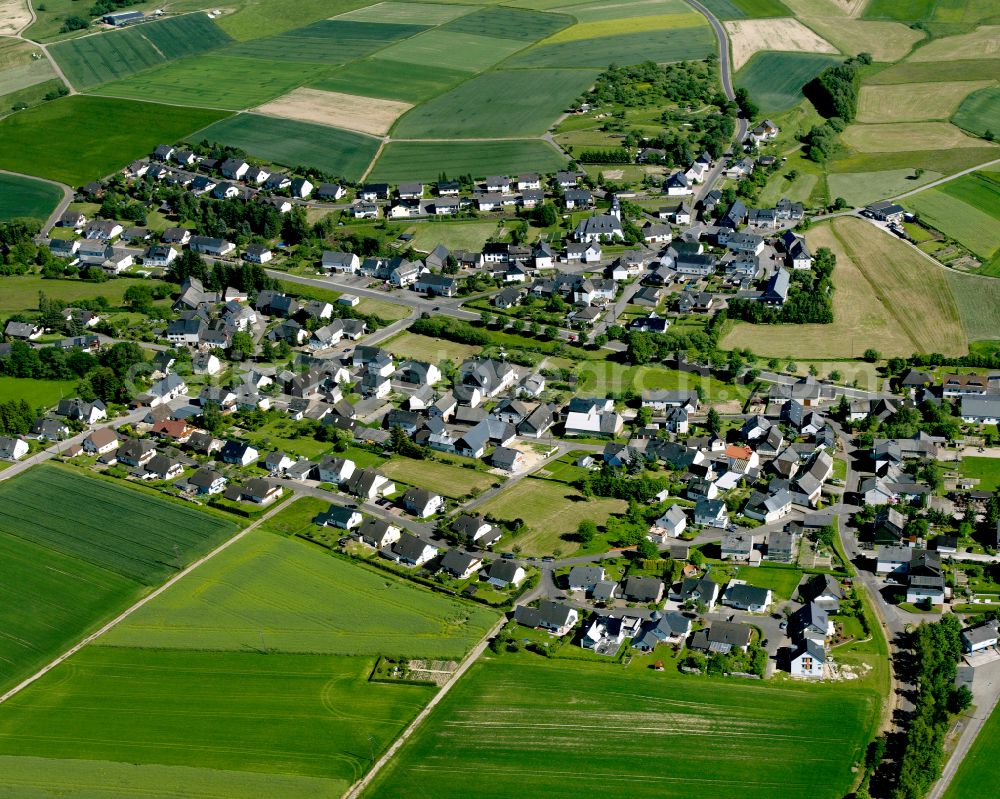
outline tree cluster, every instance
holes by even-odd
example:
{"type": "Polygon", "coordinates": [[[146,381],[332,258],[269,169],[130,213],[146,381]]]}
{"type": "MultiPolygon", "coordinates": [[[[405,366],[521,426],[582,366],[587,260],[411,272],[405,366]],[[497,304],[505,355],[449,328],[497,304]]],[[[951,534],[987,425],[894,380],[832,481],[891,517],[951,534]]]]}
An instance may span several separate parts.
{"type": "Polygon", "coordinates": [[[838,117],[847,122],[853,121],[857,113],[859,74],[860,67],[871,63],[871,55],[863,53],[849,59],[841,64],[828,67],[804,87],[803,91],[823,117],[829,118],[838,117]]]}
{"type": "Polygon", "coordinates": [[[30,431],[35,419],[35,412],[25,399],[12,399],[0,402],[0,434],[7,435],[21,435],[30,431]]]}
{"type": "Polygon", "coordinates": [[[592,495],[644,502],[651,500],[668,486],[665,478],[653,478],[628,475],[621,470],[605,466],[600,472],[588,474],[577,485],[585,496],[592,495]]]}

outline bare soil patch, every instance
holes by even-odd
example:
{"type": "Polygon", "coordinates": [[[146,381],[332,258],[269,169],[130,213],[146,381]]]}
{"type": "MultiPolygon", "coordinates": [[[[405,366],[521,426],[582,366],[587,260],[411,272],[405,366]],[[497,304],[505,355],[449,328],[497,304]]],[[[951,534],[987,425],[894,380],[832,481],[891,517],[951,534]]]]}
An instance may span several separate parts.
{"type": "Polygon", "coordinates": [[[838,53],[838,49],[796,19],[789,18],[751,20],[749,19],[728,21],[724,22],[732,43],[734,65],[737,70],[750,59],[756,52],[768,50],[790,52],[821,53],[838,53]]]}
{"type": "Polygon", "coordinates": [[[0,0],[0,35],[10,35],[17,34],[29,24],[32,18],[27,6],[26,0],[0,0]]]}
{"type": "Polygon", "coordinates": [[[322,124],[379,136],[386,134],[398,117],[410,109],[411,105],[403,102],[359,96],[302,87],[298,88],[255,109],[259,113],[307,122],[322,124]]]}

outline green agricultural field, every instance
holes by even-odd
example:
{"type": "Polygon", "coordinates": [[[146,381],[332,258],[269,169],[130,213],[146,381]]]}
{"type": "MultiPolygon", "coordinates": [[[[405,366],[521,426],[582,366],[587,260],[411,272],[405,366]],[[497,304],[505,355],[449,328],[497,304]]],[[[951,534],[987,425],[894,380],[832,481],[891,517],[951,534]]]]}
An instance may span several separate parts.
{"type": "Polygon", "coordinates": [[[0,673],[0,693],[27,676],[84,637],[86,633],[141,594],[144,587],[134,580],[82,560],[9,534],[0,520],[0,569],[5,577],[0,583],[0,673]],[[25,612],[25,600],[30,597],[31,611],[25,612]]]}
{"type": "Polygon", "coordinates": [[[392,136],[402,138],[478,138],[531,136],[543,134],[559,115],[567,109],[577,97],[592,86],[597,73],[584,70],[539,70],[493,71],[482,74],[411,110],[396,123],[392,136]]]}
{"type": "Polygon", "coordinates": [[[49,183],[15,175],[0,174],[0,221],[23,218],[45,221],[62,199],[63,194],[59,187],[49,183]]]}
{"type": "Polygon", "coordinates": [[[0,279],[0,316],[37,309],[39,292],[43,292],[51,299],[57,299],[71,304],[86,299],[94,299],[100,296],[105,297],[113,308],[120,307],[124,293],[130,286],[138,284],[150,285],[149,281],[137,278],[116,278],[104,283],[96,283],[75,279],[52,280],[43,278],[39,275],[27,275],[23,276],[7,276],[0,279]]]}
{"type": "Polygon", "coordinates": [[[579,549],[579,543],[571,539],[581,520],[591,520],[600,526],[604,524],[611,514],[624,512],[627,506],[623,500],[604,498],[585,499],[575,488],[558,482],[528,477],[523,479],[512,488],[492,498],[478,508],[479,512],[501,519],[512,521],[519,518],[525,520],[529,530],[511,541],[526,556],[542,556],[555,554],[558,549],[565,556],[579,549]]]}
{"type": "MultiPolygon", "coordinates": [[[[80,0],[40,0],[31,3],[37,19],[25,32],[25,36],[35,41],[45,42],[79,36],[86,32],[79,31],[68,34],[60,30],[64,20],[71,15],[89,17],[88,11],[93,7],[85,4],[82,9],[80,0]]],[[[206,8],[203,0],[170,0],[169,11],[175,15],[191,11],[202,11],[206,8]]],[[[157,8],[167,8],[165,4],[144,0],[138,7],[148,14],[157,8]]],[[[96,24],[88,31],[92,33],[105,30],[102,25],[96,24]]],[[[240,0],[240,2],[259,2],[262,0],[240,0]]]]}
{"type": "Polygon", "coordinates": [[[241,148],[253,156],[291,167],[302,166],[311,167],[355,181],[360,178],[377,151],[378,141],[372,137],[327,126],[254,114],[240,114],[199,131],[190,138],[200,140],[204,138],[241,148]]]}
{"type": "Polygon", "coordinates": [[[991,341],[1000,339],[1000,280],[969,275],[946,268],[945,275],[958,308],[965,331],[970,341],[991,341]]]}
{"type": "Polygon", "coordinates": [[[481,250],[483,245],[498,231],[498,224],[493,222],[472,221],[415,224],[408,232],[414,234],[410,244],[416,250],[429,253],[440,243],[452,251],[462,249],[473,251],[481,250]]]}
{"type": "Polygon", "coordinates": [[[840,57],[819,54],[764,52],[755,55],[736,75],[736,85],[747,89],[763,113],[775,113],[788,110],[803,100],[802,87],[827,67],[842,60],[840,57]]]}
{"type": "Polygon", "coordinates": [[[350,20],[377,23],[404,23],[422,25],[441,25],[473,11],[475,6],[452,5],[424,2],[397,2],[393,0],[387,0],[337,16],[337,20],[350,20]]]}
{"type": "Polygon", "coordinates": [[[906,169],[911,170],[921,168],[930,171],[935,171],[945,175],[977,166],[1000,157],[1000,150],[994,147],[958,147],[951,149],[933,149],[903,150],[892,152],[866,153],[855,153],[830,162],[828,168],[831,174],[846,173],[867,173],[906,169]]]}
{"type": "Polygon", "coordinates": [[[131,160],[148,154],[159,143],[176,141],[224,116],[222,112],[139,102],[125,102],[89,96],[70,96],[0,119],[0,168],[57,180],[75,187],[119,170],[131,160]],[[108,125],[109,119],[115,119],[115,125],[108,125]]]}
{"type": "Polygon", "coordinates": [[[706,6],[714,15],[723,20],[750,18],[785,17],[792,16],[792,12],[779,0],[703,0],[702,4],[706,6]]]}
{"type": "Polygon", "coordinates": [[[60,399],[75,396],[78,380],[37,380],[28,378],[0,377],[0,402],[16,399],[24,399],[35,409],[47,409],[57,404],[60,399]]]}
{"type": "Polygon", "coordinates": [[[889,19],[905,21],[930,20],[938,0],[870,0],[864,11],[863,17],[870,19],[889,19]]]}
{"type": "Polygon", "coordinates": [[[0,484],[0,530],[32,543],[50,548],[63,555],[80,559],[146,585],[160,583],[196,557],[205,553],[236,532],[236,525],[213,515],[110,482],[53,466],[40,466],[0,484]]]}
{"type": "Polygon", "coordinates": [[[438,68],[474,73],[488,68],[527,46],[526,42],[516,39],[485,36],[437,28],[417,35],[382,50],[372,56],[378,61],[402,62],[416,65],[420,70],[429,63],[438,68]]]}
{"type": "Polygon", "coordinates": [[[236,40],[244,41],[303,27],[311,23],[330,18],[370,4],[368,0],[296,0],[292,4],[286,0],[241,0],[235,13],[222,16],[218,20],[218,25],[236,40]]]}
{"type": "Polygon", "coordinates": [[[423,101],[442,93],[461,81],[468,78],[468,72],[431,65],[422,65],[384,60],[363,60],[351,64],[313,82],[309,87],[324,90],[415,103],[423,101]]]}
{"type": "Polygon", "coordinates": [[[621,65],[638,63],[644,61],[668,62],[702,59],[717,51],[717,42],[709,26],[705,24],[695,27],[622,34],[592,39],[586,42],[573,41],[537,45],[505,62],[504,66],[543,68],[586,68],[603,69],[613,62],[621,65]]]}
{"type": "Polygon", "coordinates": [[[448,175],[470,174],[481,179],[491,174],[514,174],[528,171],[551,172],[564,168],[566,160],[552,147],[542,140],[509,140],[490,142],[391,142],[387,144],[368,178],[375,180],[384,180],[393,183],[410,180],[435,180],[443,172],[448,175]]]}
{"type": "Polygon", "coordinates": [[[404,580],[351,563],[303,541],[285,538],[265,530],[255,530],[141,609],[100,640],[111,647],[240,651],[264,649],[272,651],[352,656],[399,655],[414,657],[459,658],[476,643],[498,618],[491,610],[421,589],[404,580]]]}
{"type": "Polygon", "coordinates": [[[402,458],[393,458],[384,464],[379,471],[398,483],[427,489],[448,498],[457,499],[468,495],[474,491],[481,492],[503,479],[482,471],[451,464],[432,461],[418,461],[402,458]]]}
{"type": "MultiPolygon", "coordinates": [[[[279,786],[291,777],[325,778],[325,796],[338,796],[369,766],[372,753],[382,752],[432,695],[433,686],[377,684],[367,681],[374,659],[255,652],[227,653],[89,647],[6,704],[0,723],[0,755],[61,758],[224,770],[232,783],[219,795],[245,796],[239,772],[277,775],[279,786]]],[[[143,795],[159,794],[159,785],[147,785],[143,795]]],[[[316,791],[312,779],[306,789],[316,791]]]]}
{"type": "Polygon", "coordinates": [[[991,259],[1000,247],[1000,180],[984,172],[977,172],[962,177],[904,200],[904,204],[920,214],[921,220],[958,241],[981,258],[987,260],[991,259]]]}
{"type": "Polygon", "coordinates": [[[461,17],[441,26],[441,30],[469,34],[491,38],[497,37],[518,40],[524,42],[533,42],[550,36],[573,22],[572,17],[562,14],[546,13],[500,6],[491,6],[461,17]]]}
{"type": "MultiPolygon", "coordinates": [[[[43,58],[9,66],[4,65],[2,59],[2,53],[0,53],[0,95],[8,95],[30,87],[50,80],[56,76],[49,61],[43,58]]],[[[0,111],[6,111],[6,108],[0,108],[0,111]]]]}
{"type": "Polygon", "coordinates": [[[200,54],[232,42],[231,38],[203,13],[195,13],[148,23],[143,25],[65,41],[51,46],[50,52],[75,88],[84,89],[119,79],[182,57],[200,54]]]}
{"type": "Polygon", "coordinates": [[[450,360],[457,364],[478,354],[482,348],[478,346],[459,343],[443,339],[437,339],[422,335],[409,332],[402,332],[380,344],[398,359],[416,358],[432,363],[438,363],[446,359],[450,360]]]}
{"type": "Polygon", "coordinates": [[[310,62],[324,64],[341,64],[364,57],[377,50],[426,30],[427,25],[420,25],[362,22],[338,19],[321,21],[305,27],[235,45],[225,51],[227,55],[276,61],[310,62]]]}
{"type": "Polygon", "coordinates": [[[682,0],[637,0],[622,2],[608,3],[603,1],[595,2],[585,0],[580,4],[552,3],[553,8],[566,7],[559,9],[564,13],[569,13],[581,23],[610,20],[616,20],[670,14],[685,15],[691,13],[691,7],[682,0]]]}
{"type": "Polygon", "coordinates": [[[530,785],[532,795],[577,796],[595,792],[608,796],[659,797],[689,795],[692,785],[706,785],[715,799],[770,799],[779,793],[785,799],[838,799],[849,792],[855,778],[851,767],[862,757],[878,713],[879,697],[873,692],[848,685],[798,686],[682,676],[635,666],[625,671],[606,663],[560,662],[528,656],[505,656],[476,663],[370,786],[365,797],[465,797],[471,773],[477,775],[476,793],[484,798],[512,796],[530,785]],[[829,732],[820,743],[810,732],[817,723],[823,723],[829,732]],[[642,768],[621,768],[642,751],[642,768]]]}
{"type": "Polygon", "coordinates": [[[996,765],[1000,757],[1000,709],[994,708],[989,718],[981,728],[971,748],[961,763],[942,799],[963,799],[976,795],[986,786],[993,784],[996,778],[996,765]]]}
{"type": "Polygon", "coordinates": [[[1000,59],[983,59],[942,62],[902,62],[864,77],[864,85],[920,83],[935,81],[964,81],[1000,79],[1000,59]]]}
{"type": "Polygon", "coordinates": [[[218,54],[189,57],[103,86],[96,90],[99,95],[135,99],[156,98],[162,102],[188,106],[235,110],[241,110],[258,105],[276,97],[318,76],[326,68],[322,65],[235,57],[218,54]]]}
{"type": "Polygon", "coordinates": [[[66,86],[62,81],[55,78],[0,96],[0,116],[18,108],[19,110],[41,104],[56,97],[58,92],[66,86]]]}
{"type": "Polygon", "coordinates": [[[952,118],[952,122],[962,128],[983,137],[988,133],[1000,136],[1000,85],[979,90],[965,98],[952,118]]]}

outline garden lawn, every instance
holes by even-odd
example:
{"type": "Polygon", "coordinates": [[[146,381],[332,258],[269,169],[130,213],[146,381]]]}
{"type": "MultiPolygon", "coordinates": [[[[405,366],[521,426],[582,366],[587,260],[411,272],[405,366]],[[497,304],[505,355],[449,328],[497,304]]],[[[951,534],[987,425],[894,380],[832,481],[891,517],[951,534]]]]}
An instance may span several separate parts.
{"type": "Polygon", "coordinates": [[[440,244],[453,251],[461,249],[472,251],[481,250],[486,241],[498,231],[498,223],[478,221],[435,222],[415,225],[410,231],[413,235],[410,245],[416,250],[429,253],[440,244]]]}
{"type": "Polygon", "coordinates": [[[55,100],[0,120],[0,168],[48,178],[76,187],[119,170],[131,160],[148,155],[157,144],[177,141],[225,116],[224,112],[77,95],[55,100]],[[115,119],[115,124],[109,126],[108,119],[115,119]]]}
{"type": "Polygon", "coordinates": [[[971,748],[961,763],[942,799],[965,799],[976,795],[981,792],[984,786],[995,784],[996,776],[996,765],[1000,758],[1000,709],[995,707],[988,720],[981,728],[971,748]]]}
{"type": "Polygon", "coordinates": [[[587,500],[574,488],[563,483],[527,477],[511,488],[492,498],[478,508],[479,512],[504,520],[523,519],[530,530],[510,540],[525,556],[540,556],[557,554],[569,555],[580,547],[579,543],[571,539],[576,532],[580,521],[591,520],[601,527],[611,514],[624,512],[628,504],[622,500],[597,497],[587,500]]]}
{"type": "MultiPolygon", "coordinates": [[[[367,682],[375,659],[251,652],[231,653],[88,647],[6,704],[0,723],[0,754],[218,769],[276,775],[279,785],[290,777],[326,778],[326,796],[339,795],[370,766],[370,758],[385,749],[432,695],[433,686],[390,685],[367,682]]],[[[232,775],[233,784],[220,795],[245,796],[239,775],[232,775]]],[[[149,784],[144,795],[160,794],[160,785],[149,784]]]]}
{"type": "Polygon", "coordinates": [[[58,404],[60,399],[75,396],[75,389],[79,381],[75,380],[58,381],[54,380],[38,380],[27,378],[0,377],[0,402],[16,399],[25,399],[33,409],[46,409],[58,404]]]}
{"type": "Polygon", "coordinates": [[[236,525],[210,514],[117,484],[53,466],[44,465],[32,469],[0,484],[0,530],[67,556],[80,559],[146,585],[159,584],[198,556],[204,554],[236,531],[236,525]]]}
{"type": "Polygon", "coordinates": [[[993,492],[1000,486],[1000,460],[986,457],[972,457],[968,456],[962,458],[959,468],[961,475],[966,478],[978,479],[977,490],[993,492]]]}
{"type": "Polygon", "coordinates": [[[474,142],[417,142],[395,141],[386,145],[368,177],[370,180],[396,182],[438,179],[442,172],[450,176],[470,174],[475,178],[482,178],[492,174],[512,174],[531,171],[546,173],[565,168],[566,159],[554,148],[542,140],[507,140],[474,142]]]}
{"type": "Polygon", "coordinates": [[[878,695],[843,683],[832,686],[783,686],[739,680],[692,678],[635,666],[626,671],[607,663],[559,662],[526,655],[476,663],[370,786],[365,797],[462,797],[468,794],[468,780],[476,774],[476,793],[483,798],[512,796],[529,784],[531,796],[577,796],[595,793],[606,796],[675,797],[691,795],[691,785],[708,785],[714,799],[841,799],[855,782],[851,768],[862,756],[877,715],[878,695]],[[641,752],[642,768],[622,768],[641,752]],[[819,723],[827,730],[820,742],[811,732],[819,723]]]}
{"type": "Polygon", "coordinates": [[[739,71],[736,77],[736,85],[746,89],[764,113],[774,113],[788,110],[803,100],[802,87],[828,66],[842,61],[840,57],[820,54],[771,52],[763,52],[755,55],[739,71]]]}
{"type": "Polygon", "coordinates": [[[584,70],[555,70],[540,69],[521,71],[495,71],[482,74],[411,110],[397,122],[392,135],[397,138],[487,138],[541,135],[558,116],[565,111],[580,94],[592,86],[597,73],[584,70]]]}
{"type": "Polygon", "coordinates": [[[258,528],[128,618],[100,640],[102,645],[114,647],[243,651],[265,649],[269,651],[369,656],[375,655],[446,658],[461,658],[497,619],[496,614],[484,608],[419,588],[402,579],[348,562],[306,542],[258,528]]]}
{"type": "Polygon", "coordinates": [[[378,140],[372,137],[323,125],[253,114],[240,114],[201,130],[190,138],[200,140],[204,138],[241,148],[251,155],[291,167],[312,167],[353,181],[361,177],[378,149],[378,140]]]}
{"type": "Polygon", "coordinates": [[[434,461],[421,461],[400,457],[395,457],[379,467],[381,472],[395,481],[426,489],[450,498],[455,499],[465,496],[475,491],[482,491],[503,479],[483,471],[434,461]]]}
{"type": "Polygon", "coordinates": [[[910,247],[865,221],[854,218],[845,218],[810,229],[806,239],[813,251],[823,246],[831,248],[837,256],[837,264],[832,277],[834,288],[834,323],[827,325],[753,325],[738,322],[723,341],[722,347],[748,347],[759,355],[812,359],[858,358],[869,346],[876,346],[884,356],[908,356],[916,352],[937,352],[958,355],[967,353],[968,341],[957,304],[949,288],[947,271],[936,266],[910,247]]]}
{"type": "Polygon", "coordinates": [[[789,568],[757,567],[741,567],[737,571],[737,578],[744,581],[750,585],[772,590],[775,601],[787,600],[791,599],[802,577],[802,573],[798,570],[789,568]]]}
{"type": "Polygon", "coordinates": [[[15,175],[0,174],[0,222],[21,218],[26,218],[41,221],[46,220],[61,200],[63,195],[60,188],[49,183],[15,175]]]}
{"type": "Polygon", "coordinates": [[[456,365],[480,352],[481,348],[474,345],[469,345],[407,332],[403,332],[383,342],[381,346],[392,354],[398,359],[417,359],[436,364],[443,360],[448,359],[452,360],[456,365]]]}

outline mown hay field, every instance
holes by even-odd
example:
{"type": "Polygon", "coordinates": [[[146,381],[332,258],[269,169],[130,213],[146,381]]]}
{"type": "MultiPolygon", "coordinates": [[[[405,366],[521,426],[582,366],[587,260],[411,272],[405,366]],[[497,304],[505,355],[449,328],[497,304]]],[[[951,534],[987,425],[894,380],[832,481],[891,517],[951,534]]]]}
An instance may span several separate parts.
{"type": "Polygon", "coordinates": [[[863,52],[870,52],[876,62],[892,62],[904,57],[922,37],[922,33],[898,22],[851,19],[841,16],[800,16],[801,20],[825,39],[837,47],[843,52],[853,54],[863,52]]]}
{"type": "Polygon", "coordinates": [[[940,122],[917,122],[909,123],[900,122],[881,124],[854,124],[847,127],[842,134],[844,142],[850,147],[863,153],[897,153],[901,151],[924,150],[932,151],[959,148],[982,148],[983,141],[969,136],[952,124],[940,122]]]}
{"type": "Polygon", "coordinates": [[[576,98],[593,84],[597,74],[588,70],[537,69],[533,70],[503,70],[484,73],[413,109],[398,122],[393,132],[394,138],[496,138],[541,135],[576,98]]]}
{"type": "Polygon", "coordinates": [[[938,39],[915,51],[910,60],[914,62],[933,62],[1000,57],[1000,25],[980,26],[970,33],[938,39]]]}
{"type": "Polygon", "coordinates": [[[1000,181],[984,173],[973,173],[906,199],[903,204],[920,214],[920,219],[962,244],[985,261],[991,260],[1000,248],[1000,181]]]}
{"type": "Polygon", "coordinates": [[[1000,86],[995,85],[988,88],[984,88],[971,94],[963,101],[952,119],[954,124],[979,136],[985,136],[988,132],[997,135],[1000,131],[1000,86]]]}
{"type": "Polygon", "coordinates": [[[291,167],[302,166],[316,168],[352,181],[360,178],[378,149],[378,141],[372,137],[327,126],[254,114],[240,114],[201,130],[191,137],[199,141],[203,138],[242,148],[251,155],[291,167]]]}
{"type": "Polygon", "coordinates": [[[935,264],[913,248],[861,219],[844,218],[809,230],[807,239],[812,250],[828,246],[838,256],[834,274],[834,322],[829,325],[754,325],[739,322],[723,341],[724,348],[748,347],[758,354],[794,358],[858,358],[868,347],[874,347],[885,356],[907,356],[918,353],[966,354],[968,341],[958,307],[949,287],[945,269],[935,264]]]}
{"type": "Polygon", "coordinates": [[[859,96],[857,121],[864,123],[919,122],[935,120],[947,121],[967,96],[980,89],[993,85],[993,81],[959,81],[953,82],[913,83],[903,87],[892,85],[870,85],[862,87],[859,96]]]}
{"type": "Polygon", "coordinates": [[[285,652],[356,656],[461,657],[497,619],[496,614],[482,607],[421,589],[404,580],[333,557],[309,543],[256,529],[127,619],[101,639],[101,644],[116,647],[242,651],[264,649],[285,652]]]}
{"type": "Polygon", "coordinates": [[[946,270],[947,280],[959,309],[963,324],[970,341],[994,341],[1000,338],[1000,281],[995,277],[982,277],[965,274],[954,270],[946,270]]]}
{"type": "Polygon", "coordinates": [[[658,797],[687,795],[695,784],[719,799],[762,799],[780,795],[788,799],[838,799],[849,791],[854,779],[852,767],[862,756],[877,714],[879,699],[875,692],[844,684],[822,687],[694,678],[634,666],[626,671],[606,663],[567,662],[510,655],[478,662],[445,698],[366,791],[365,797],[460,797],[468,795],[469,780],[475,778],[477,796],[509,797],[530,783],[532,795],[577,796],[596,792],[607,796],[658,797]],[[642,752],[642,768],[622,768],[637,752],[642,752]],[[821,745],[810,732],[818,723],[827,730],[821,745]]]}
{"type": "Polygon", "coordinates": [[[838,52],[836,48],[813,31],[794,18],[728,21],[725,25],[730,38],[734,66],[737,70],[756,53],[762,51],[788,51],[810,53],[824,53],[833,54],[838,52]]]}

